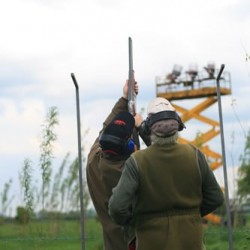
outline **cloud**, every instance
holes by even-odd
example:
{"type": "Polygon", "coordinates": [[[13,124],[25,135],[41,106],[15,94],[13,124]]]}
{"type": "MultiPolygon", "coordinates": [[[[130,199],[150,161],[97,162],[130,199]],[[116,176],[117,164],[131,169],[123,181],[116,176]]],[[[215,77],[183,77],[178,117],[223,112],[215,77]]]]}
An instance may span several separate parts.
{"type": "Polygon", "coordinates": [[[19,155],[25,154],[28,152],[31,154],[37,153],[37,140],[36,136],[37,131],[33,128],[39,129],[39,125],[41,124],[41,116],[45,112],[43,103],[35,99],[30,99],[19,102],[16,102],[11,99],[3,99],[3,97],[0,101],[0,124],[1,138],[0,147],[1,155],[9,155],[9,156],[17,154],[19,155]]]}
{"type": "MultiPolygon", "coordinates": [[[[60,124],[56,129],[59,137],[54,152],[59,163],[68,151],[75,157],[77,152],[76,113],[75,89],[70,74],[75,73],[79,86],[83,140],[87,152],[116,100],[121,96],[123,85],[128,76],[128,37],[132,36],[135,75],[139,85],[139,94],[137,98],[138,110],[147,107],[147,102],[156,96],[155,76],[165,75],[171,71],[174,64],[181,64],[186,71],[190,62],[196,62],[200,70],[212,59],[218,68],[223,62],[226,66],[225,70],[231,73],[233,95],[222,98],[225,135],[229,165],[236,165],[245,141],[243,130],[248,131],[250,122],[248,112],[250,89],[249,80],[250,74],[249,61],[246,61],[246,54],[250,53],[249,19],[247,12],[249,3],[245,0],[200,1],[196,0],[189,1],[179,0],[175,1],[165,0],[147,1],[137,0],[118,1],[82,0],[22,1],[5,1],[0,10],[0,27],[1,31],[0,52],[0,129],[1,133],[0,150],[0,177],[1,184],[11,177],[15,178],[24,157],[31,157],[35,162],[39,155],[39,136],[46,112],[51,105],[58,107],[60,124]],[[232,134],[234,134],[234,141],[232,144],[232,134]],[[236,164],[232,164],[231,156],[236,164]]],[[[188,121],[185,136],[193,135],[204,126],[188,121]]],[[[204,112],[209,117],[218,120],[218,108],[216,104],[204,112]]],[[[211,143],[211,148],[220,151],[220,136],[211,143]]],[[[182,105],[193,106],[193,102],[187,99],[182,105]]]]}

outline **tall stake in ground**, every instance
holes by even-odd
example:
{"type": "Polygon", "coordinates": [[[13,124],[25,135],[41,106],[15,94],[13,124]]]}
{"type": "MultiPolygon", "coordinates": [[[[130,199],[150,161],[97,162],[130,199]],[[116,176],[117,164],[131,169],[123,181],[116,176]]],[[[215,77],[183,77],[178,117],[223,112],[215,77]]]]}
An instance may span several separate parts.
{"type": "Polygon", "coordinates": [[[81,134],[80,112],[79,95],[79,89],[74,73],[71,73],[71,76],[75,86],[76,92],[76,102],[77,118],[77,122],[78,148],[78,155],[79,171],[79,175],[80,195],[80,208],[81,212],[80,213],[81,233],[82,250],[85,250],[85,234],[84,217],[84,213],[83,194],[83,187],[82,168],[82,161],[81,134]]]}
{"type": "Polygon", "coordinates": [[[228,237],[229,239],[229,250],[233,250],[232,230],[231,218],[230,213],[230,205],[228,187],[227,169],[226,162],[225,148],[224,137],[223,125],[222,110],[221,100],[220,91],[220,78],[225,66],[226,65],[222,64],[218,75],[216,80],[217,84],[217,94],[218,104],[220,123],[221,138],[221,142],[223,161],[224,180],[225,190],[226,205],[227,217],[228,237]]]}

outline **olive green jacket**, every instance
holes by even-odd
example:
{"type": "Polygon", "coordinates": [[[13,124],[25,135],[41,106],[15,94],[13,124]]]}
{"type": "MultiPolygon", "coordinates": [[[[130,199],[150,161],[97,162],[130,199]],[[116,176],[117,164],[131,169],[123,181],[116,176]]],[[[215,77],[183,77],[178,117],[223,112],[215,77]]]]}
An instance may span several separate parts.
{"type": "Polygon", "coordinates": [[[210,169],[204,156],[199,150],[188,144],[176,144],[160,146],[155,144],[143,150],[135,152],[126,162],[124,170],[116,188],[113,189],[113,194],[109,203],[109,213],[118,224],[123,225],[129,224],[131,220],[135,221],[136,227],[137,250],[149,250],[153,249],[170,250],[184,250],[188,249],[197,250],[202,250],[203,237],[201,217],[213,211],[223,203],[223,194],[215,178],[213,173],[210,169]]]}

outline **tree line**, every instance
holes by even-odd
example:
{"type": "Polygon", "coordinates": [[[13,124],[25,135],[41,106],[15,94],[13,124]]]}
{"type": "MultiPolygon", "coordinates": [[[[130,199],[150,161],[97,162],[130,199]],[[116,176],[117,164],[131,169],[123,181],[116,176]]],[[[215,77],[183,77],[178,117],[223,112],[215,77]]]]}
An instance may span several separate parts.
{"type": "MultiPolygon", "coordinates": [[[[41,184],[34,180],[34,164],[29,158],[25,158],[21,169],[19,172],[19,180],[22,197],[21,198],[23,206],[21,210],[27,211],[31,217],[38,213],[41,215],[50,212],[68,213],[73,212],[80,211],[80,194],[78,173],[79,169],[78,159],[77,157],[72,161],[68,160],[71,154],[67,153],[58,169],[58,170],[55,174],[52,167],[54,156],[54,144],[57,140],[56,127],[59,123],[59,115],[57,107],[53,106],[49,108],[42,126],[40,148],[40,155],[38,165],[40,173],[41,184]]],[[[240,163],[237,182],[237,192],[239,199],[239,203],[250,203],[250,128],[246,137],[246,138],[244,150],[240,157],[240,163]]],[[[10,207],[13,200],[14,200],[14,195],[10,196],[10,192],[12,184],[12,180],[11,179],[5,183],[1,192],[0,193],[0,216],[4,217],[7,216],[7,212],[10,207]]],[[[86,180],[83,180],[84,188],[84,198],[85,211],[90,202],[90,198],[87,188],[86,180]]],[[[86,161],[83,157],[83,166],[86,161]]],[[[88,131],[85,131],[85,136],[88,131]]]]}
{"type": "MultiPolygon", "coordinates": [[[[18,177],[20,186],[21,194],[22,206],[16,208],[16,217],[20,216],[20,213],[28,213],[28,217],[43,216],[49,213],[58,213],[63,214],[81,211],[80,210],[80,204],[79,171],[78,156],[70,163],[70,154],[67,153],[59,167],[56,173],[53,173],[54,146],[54,144],[58,138],[56,132],[56,128],[59,124],[59,115],[57,107],[53,106],[49,108],[42,126],[40,146],[40,154],[37,166],[39,168],[40,176],[40,182],[35,179],[34,175],[35,165],[29,158],[25,158],[18,177]]],[[[5,217],[7,216],[7,212],[10,207],[13,200],[14,200],[14,196],[10,197],[10,193],[12,184],[12,179],[11,179],[5,183],[3,189],[0,193],[0,216],[5,217]]],[[[90,200],[85,179],[83,180],[84,190],[84,204],[86,210],[90,200]]],[[[84,158],[82,160],[84,164],[87,159],[84,158]]]]}

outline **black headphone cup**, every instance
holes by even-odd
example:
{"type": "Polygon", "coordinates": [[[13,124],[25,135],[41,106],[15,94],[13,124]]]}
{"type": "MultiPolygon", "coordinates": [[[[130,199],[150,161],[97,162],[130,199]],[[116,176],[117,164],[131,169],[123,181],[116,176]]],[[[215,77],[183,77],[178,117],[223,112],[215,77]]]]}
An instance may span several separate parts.
{"type": "Polygon", "coordinates": [[[150,135],[150,128],[149,121],[149,117],[147,117],[147,119],[141,124],[142,128],[143,131],[145,135],[150,135]]]}
{"type": "Polygon", "coordinates": [[[185,127],[184,123],[182,121],[180,116],[178,114],[178,120],[179,126],[178,131],[182,131],[185,127]]]}
{"type": "Polygon", "coordinates": [[[132,139],[125,140],[118,137],[107,134],[102,134],[100,137],[99,142],[102,148],[105,148],[106,145],[108,145],[108,147],[114,147],[114,148],[119,150],[123,154],[130,154],[133,152],[134,152],[135,143],[134,142],[132,139]]]}
{"type": "Polygon", "coordinates": [[[148,117],[147,118],[144,123],[144,130],[145,134],[149,135],[150,133],[150,129],[153,124],[161,120],[168,119],[173,119],[177,120],[179,125],[178,130],[178,131],[182,131],[185,127],[185,126],[182,121],[179,115],[174,111],[161,111],[163,112],[156,113],[148,117]]]}

